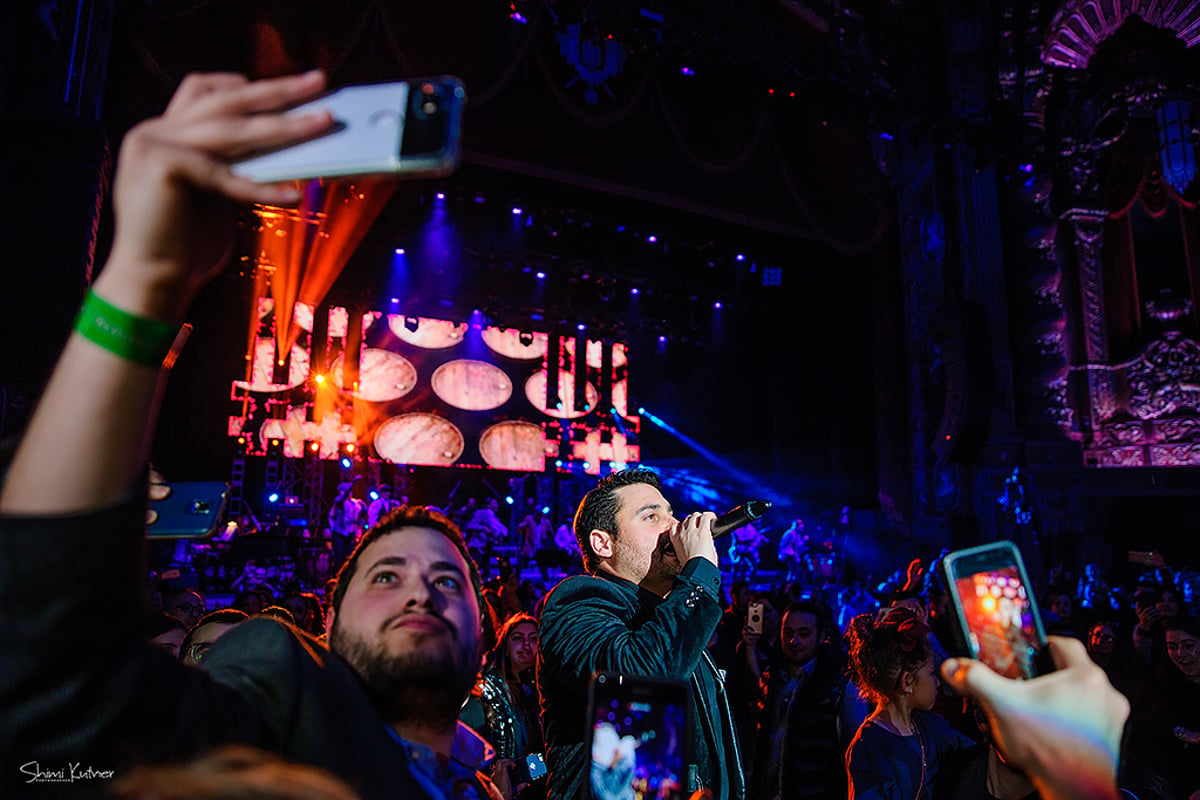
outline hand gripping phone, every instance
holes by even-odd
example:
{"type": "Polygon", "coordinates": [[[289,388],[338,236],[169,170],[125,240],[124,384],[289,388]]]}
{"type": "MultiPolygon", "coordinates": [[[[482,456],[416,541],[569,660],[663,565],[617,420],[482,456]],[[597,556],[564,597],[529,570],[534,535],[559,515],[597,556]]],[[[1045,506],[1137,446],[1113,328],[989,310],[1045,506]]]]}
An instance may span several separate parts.
{"type": "Polygon", "coordinates": [[[390,175],[405,178],[443,177],[454,171],[461,158],[460,136],[462,113],[466,98],[465,88],[459,78],[445,76],[405,81],[347,86],[293,109],[289,113],[297,114],[328,109],[336,121],[334,129],[317,137],[235,162],[232,171],[260,182],[269,182],[345,176],[390,175]]]}
{"type": "Polygon", "coordinates": [[[589,690],[587,745],[590,760],[587,797],[591,800],[627,800],[638,797],[651,797],[666,800],[686,800],[687,766],[692,763],[690,734],[687,726],[690,698],[689,686],[685,682],[604,672],[593,674],[589,690]]]}
{"type": "Polygon", "coordinates": [[[1046,650],[1046,637],[1034,593],[1018,549],[1012,542],[1002,541],[954,552],[944,557],[942,564],[943,575],[956,621],[955,629],[959,653],[982,661],[998,673],[1009,678],[1029,679],[1052,669],[1046,650]]]}

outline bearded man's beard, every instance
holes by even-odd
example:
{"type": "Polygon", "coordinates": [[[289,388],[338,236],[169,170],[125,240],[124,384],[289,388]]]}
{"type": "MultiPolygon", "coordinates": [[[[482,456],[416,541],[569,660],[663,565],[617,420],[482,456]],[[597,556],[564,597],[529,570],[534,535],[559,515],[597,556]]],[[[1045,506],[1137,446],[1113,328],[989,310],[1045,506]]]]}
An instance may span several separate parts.
{"type": "Polygon", "coordinates": [[[377,706],[388,723],[417,722],[424,726],[441,727],[453,725],[457,719],[462,703],[475,681],[477,658],[457,651],[452,643],[448,649],[422,652],[388,653],[385,643],[371,643],[337,625],[336,620],[331,635],[331,649],[347,661],[365,683],[377,706]]]}

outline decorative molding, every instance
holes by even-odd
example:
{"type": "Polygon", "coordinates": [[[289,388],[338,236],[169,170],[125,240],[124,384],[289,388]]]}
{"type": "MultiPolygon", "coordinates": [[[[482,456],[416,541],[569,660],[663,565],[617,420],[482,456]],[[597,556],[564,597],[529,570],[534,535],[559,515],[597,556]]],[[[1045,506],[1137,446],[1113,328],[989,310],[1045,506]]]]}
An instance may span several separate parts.
{"type": "Polygon", "coordinates": [[[1153,419],[1183,410],[1200,411],[1200,344],[1176,332],[1167,332],[1163,337],[1147,346],[1140,359],[1131,364],[1126,372],[1130,390],[1129,411],[1140,419],[1153,419]]]}
{"type": "Polygon", "coordinates": [[[1064,4],[1057,13],[1047,30],[1046,43],[1042,53],[1042,61],[1050,66],[1084,70],[1100,45],[1120,28],[1130,16],[1137,16],[1152,26],[1172,31],[1190,48],[1200,40],[1200,0],[1074,0],[1064,4]]]}

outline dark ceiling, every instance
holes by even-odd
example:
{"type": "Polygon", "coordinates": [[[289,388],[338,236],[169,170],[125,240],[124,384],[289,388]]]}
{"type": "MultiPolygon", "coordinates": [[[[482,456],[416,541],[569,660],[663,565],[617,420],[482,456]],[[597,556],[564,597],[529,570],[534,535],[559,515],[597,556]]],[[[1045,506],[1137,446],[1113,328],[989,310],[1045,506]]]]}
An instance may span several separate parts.
{"type": "MultiPolygon", "coordinates": [[[[870,139],[873,115],[894,101],[866,47],[858,9],[831,11],[782,0],[667,2],[288,2],[198,0],[116,4],[99,121],[112,140],[137,121],[161,110],[181,76],[191,70],[233,70],[265,76],[321,65],[338,84],[448,73],[464,78],[471,97],[464,130],[464,168],[440,185],[462,207],[460,306],[486,307],[498,322],[528,314],[534,302],[553,319],[584,318],[632,341],[638,398],[714,449],[729,454],[767,480],[804,479],[823,495],[874,500],[874,353],[879,335],[878,285],[891,286],[895,244],[891,192],[875,165],[870,139]],[[521,289],[522,268],[541,259],[552,263],[561,279],[551,293],[534,301],[521,289]],[[498,223],[490,215],[519,202],[533,222],[520,243],[488,234],[498,223]],[[632,320],[624,301],[633,285],[658,294],[632,320]],[[663,354],[647,344],[665,331],[674,345],[663,354]],[[719,299],[730,308],[724,319],[714,321],[710,306],[719,299]],[[763,286],[767,267],[780,270],[781,285],[763,286]],[[644,247],[647,231],[664,240],[658,248],[644,247]]],[[[159,438],[168,459],[210,471],[227,456],[197,457],[206,429],[223,424],[227,393],[209,362],[181,362],[165,418],[176,428],[159,438]]],[[[370,303],[385,295],[377,256],[418,229],[433,185],[405,187],[387,207],[332,292],[345,302],[370,303]]],[[[7,110],[56,115],[53,98],[32,88],[55,81],[46,62],[11,59],[5,86],[7,110]]],[[[216,285],[198,312],[226,318],[220,330],[198,331],[192,349],[238,346],[235,277],[216,285]]],[[[44,54],[63,51],[34,13],[20,18],[26,34],[11,40],[17,52],[44,54]]],[[[665,457],[684,454],[677,442],[651,434],[646,446],[665,457]]],[[[61,33],[69,33],[68,5],[43,4],[61,33]]]]}

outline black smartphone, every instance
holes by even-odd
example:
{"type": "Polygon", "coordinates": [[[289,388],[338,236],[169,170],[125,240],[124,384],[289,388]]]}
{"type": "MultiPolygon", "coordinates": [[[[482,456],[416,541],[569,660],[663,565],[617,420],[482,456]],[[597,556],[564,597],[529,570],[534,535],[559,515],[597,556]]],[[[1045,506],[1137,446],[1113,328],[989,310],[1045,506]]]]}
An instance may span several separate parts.
{"type": "Polygon", "coordinates": [[[343,176],[388,175],[407,178],[438,177],[450,174],[459,164],[461,153],[460,139],[462,112],[467,96],[462,82],[452,75],[396,82],[347,86],[295,108],[290,113],[328,110],[337,122],[334,128],[323,135],[264,154],[258,154],[235,163],[232,171],[260,182],[267,182],[343,176]]]}
{"type": "Polygon", "coordinates": [[[219,525],[229,491],[229,485],[222,481],[190,482],[170,484],[171,492],[164,500],[151,501],[151,508],[158,513],[158,518],[145,529],[148,538],[199,538],[212,534],[219,525]]]}
{"type": "Polygon", "coordinates": [[[686,800],[687,764],[692,763],[690,734],[688,728],[690,694],[688,684],[682,681],[600,672],[593,675],[589,690],[587,745],[591,758],[588,784],[591,800],[625,800],[636,797],[652,797],[664,800],[686,800]]]}
{"type": "Polygon", "coordinates": [[[956,631],[960,653],[982,661],[998,673],[1010,678],[1029,679],[1052,669],[1046,655],[1046,636],[1034,593],[1018,549],[1012,542],[1002,541],[950,553],[942,559],[943,576],[957,621],[956,631]]]}

